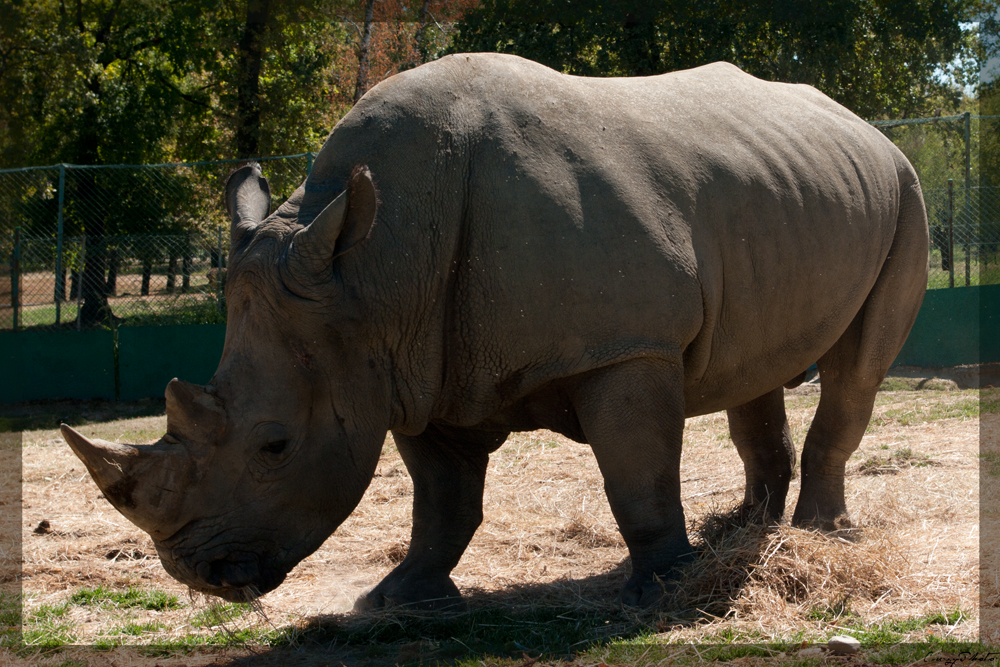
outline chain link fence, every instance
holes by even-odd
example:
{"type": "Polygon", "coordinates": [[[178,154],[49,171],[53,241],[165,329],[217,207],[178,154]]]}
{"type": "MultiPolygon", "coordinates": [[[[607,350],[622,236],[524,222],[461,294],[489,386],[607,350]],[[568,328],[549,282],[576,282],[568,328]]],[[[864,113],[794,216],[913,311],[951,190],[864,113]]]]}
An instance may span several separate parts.
{"type": "MultiPolygon", "coordinates": [[[[87,328],[95,326],[204,323],[225,322],[223,289],[229,248],[228,219],[223,205],[224,182],[229,173],[245,160],[164,165],[84,167],[66,166],[0,171],[0,329],[45,328],[87,328]]],[[[310,171],[314,154],[258,159],[271,186],[273,210],[293,193],[310,171]]]]}
{"type": "Polygon", "coordinates": [[[928,289],[994,284],[1000,284],[1000,187],[957,188],[951,187],[923,191],[930,229],[930,270],[928,281],[928,289]]]}

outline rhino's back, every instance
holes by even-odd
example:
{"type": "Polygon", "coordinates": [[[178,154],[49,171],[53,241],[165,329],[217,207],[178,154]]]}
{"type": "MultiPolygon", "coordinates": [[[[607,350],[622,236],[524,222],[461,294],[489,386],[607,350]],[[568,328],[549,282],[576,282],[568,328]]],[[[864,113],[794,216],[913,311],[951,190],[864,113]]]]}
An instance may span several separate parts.
{"type": "Polygon", "coordinates": [[[827,349],[848,325],[874,283],[892,240],[898,201],[898,154],[877,131],[810,87],[762,82],[725,63],[644,79],[598,79],[567,76],[512,55],[454,55],[390,79],[376,87],[335,130],[313,173],[345,171],[351,161],[367,161],[381,184],[384,207],[381,224],[432,230],[423,252],[447,269],[452,311],[447,316],[447,357],[438,406],[453,422],[471,424],[552,379],[640,355],[684,355],[690,414],[752,398],[788,380],[827,349]],[[413,199],[434,191],[415,216],[413,199]]]}

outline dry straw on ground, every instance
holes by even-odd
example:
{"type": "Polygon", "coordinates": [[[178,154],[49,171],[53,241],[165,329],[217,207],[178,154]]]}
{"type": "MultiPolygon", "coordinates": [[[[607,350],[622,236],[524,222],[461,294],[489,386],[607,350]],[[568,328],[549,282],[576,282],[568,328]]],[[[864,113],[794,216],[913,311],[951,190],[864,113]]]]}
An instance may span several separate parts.
{"type": "MultiPolygon", "coordinates": [[[[871,429],[849,466],[847,497],[856,530],[829,535],[782,526],[767,528],[728,521],[725,513],[742,498],[743,468],[727,433],[724,413],[689,420],[682,466],[682,497],[698,556],[660,611],[646,617],[666,641],[701,641],[723,630],[752,633],[762,641],[803,632],[823,636],[846,617],[866,624],[961,609],[964,618],[953,626],[933,626],[938,635],[971,640],[977,636],[978,578],[978,415],[965,409],[979,397],[969,391],[899,392],[881,394],[871,429]]],[[[485,520],[453,576],[473,605],[536,606],[617,610],[617,592],[628,576],[627,554],[604,495],[602,480],[590,449],[547,431],[516,434],[491,458],[484,504],[485,520]]],[[[187,590],[164,573],[149,539],[111,508],[54,431],[27,432],[24,453],[24,587],[29,611],[64,601],[80,588],[137,586],[175,594],[187,604],[187,590]],[[42,520],[49,521],[49,531],[34,532],[42,520]]],[[[365,499],[343,526],[290,574],[285,584],[261,600],[269,623],[279,627],[349,610],[355,598],[401,562],[409,540],[412,484],[390,438],[365,499]]],[[[196,599],[191,606],[157,612],[75,606],[66,616],[77,642],[112,636],[126,616],[135,622],[155,621],[160,629],[130,640],[148,643],[214,631],[212,627],[193,627],[192,618],[207,606],[196,599]]],[[[163,427],[163,417],[148,417],[85,427],[83,433],[120,441],[152,441],[163,427]]],[[[789,421],[799,447],[819,397],[806,388],[788,393],[789,421]]],[[[789,514],[798,493],[797,478],[789,495],[789,514]]]]}

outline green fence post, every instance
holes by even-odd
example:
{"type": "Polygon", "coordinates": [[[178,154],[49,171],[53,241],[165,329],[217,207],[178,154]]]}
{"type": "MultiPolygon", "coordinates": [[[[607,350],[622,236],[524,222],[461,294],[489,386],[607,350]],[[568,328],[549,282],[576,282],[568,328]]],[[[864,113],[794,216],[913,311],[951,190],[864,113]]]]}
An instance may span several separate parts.
{"type": "Polygon", "coordinates": [[[311,172],[313,165],[315,154],[312,152],[306,152],[307,162],[307,177],[311,175],[311,172]]]}
{"type": "Polygon", "coordinates": [[[11,285],[12,327],[13,331],[17,331],[19,327],[20,315],[20,251],[20,245],[21,227],[14,228],[13,251],[11,257],[11,285]]]}
{"type": "Polygon", "coordinates": [[[57,231],[57,241],[55,265],[55,287],[54,291],[55,311],[55,325],[61,325],[61,304],[64,298],[65,283],[62,277],[62,260],[64,225],[63,211],[64,207],[65,177],[65,164],[59,164],[59,171],[57,231]]]}
{"type": "Polygon", "coordinates": [[[217,230],[218,242],[217,263],[216,287],[217,295],[217,306],[218,312],[222,313],[222,282],[223,278],[222,243],[222,227],[218,225],[217,230]]]}
{"type": "Polygon", "coordinates": [[[949,265],[949,287],[954,289],[954,249],[953,228],[954,216],[953,179],[948,179],[947,183],[948,199],[948,243],[949,265]]]}
{"type": "Polygon", "coordinates": [[[963,247],[965,255],[965,286],[971,286],[971,256],[973,248],[973,243],[972,236],[976,231],[970,222],[971,215],[970,203],[969,199],[970,195],[970,189],[966,187],[963,200],[962,209],[962,226],[964,231],[963,236],[963,247]]]}

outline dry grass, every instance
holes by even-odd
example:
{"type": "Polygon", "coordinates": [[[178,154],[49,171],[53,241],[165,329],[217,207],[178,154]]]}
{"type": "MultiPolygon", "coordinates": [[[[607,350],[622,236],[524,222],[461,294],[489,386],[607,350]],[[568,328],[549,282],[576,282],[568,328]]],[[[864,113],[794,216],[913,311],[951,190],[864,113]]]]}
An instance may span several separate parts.
{"type": "MultiPolygon", "coordinates": [[[[782,525],[768,529],[732,521],[726,514],[743,496],[743,467],[728,437],[724,413],[688,420],[682,464],[682,496],[697,555],[661,610],[623,621],[616,596],[628,573],[627,554],[604,495],[602,480],[589,448],[546,431],[516,434],[491,459],[484,502],[485,521],[453,575],[474,610],[500,606],[507,610],[553,608],[607,615],[612,621],[593,636],[619,636],[650,627],[661,641],[702,641],[733,631],[765,641],[798,636],[826,636],[845,623],[870,624],[960,609],[964,618],[954,625],[932,626],[939,636],[974,641],[978,632],[979,419],[964,408],[978,393],[952,390],[927,392],[901,391],[881,394],[872,429],[851,461],[847,482],[848,503],[856,529],[848,533],[827,535],[782,525]],[[866,474],[869,459],[891,461],[891,474],[866,474]]],[[[71,604],[64,619],[76,642],[123,640],[127,643],[160,642],[216,634],[220,627],[193,623],[209,607],[205,599],[194,599],[162,570],[149,538],[126,521],[101,496],[84,469],[54,431],[25,432],[23,521],[24,579],[27,615],[65,602],[73,591],[98,587],[153,589],[177,596],[184,606],[156,611],[71,604]],[[137,636],[120,633],[125,623],[154,623],[137,636]],[[42,520],[49,521],[49,531],[34,532],[42,520]]],[[[332,618],[342,627],[375,622],[371,617],[344,616],[359,594],[376,583],[403,558],[409,539],[412,485],[390,436],[368,494],[343,526],[290,574],[283,586],[261,599],[264,616],[248,614],[221,624],[235,633],[245,626],[304,628],[319,618],[332,618]]],[[[85,427],[84,434],[122,441],[153,440],[163,427],[163,417],[141,417],[85,427]]],[[[806,388],[788,393],[788,413],[796,443],[801,443],[819,397],[806,388]]],[[[993,608],[1000,605],[1000,584],[990,591],[993,608]]],[[[789,493],[789,514],[799,489],[796,478],[789,493]]],[[[923,627],[907,638],[925,637],[923,627]]]]}

